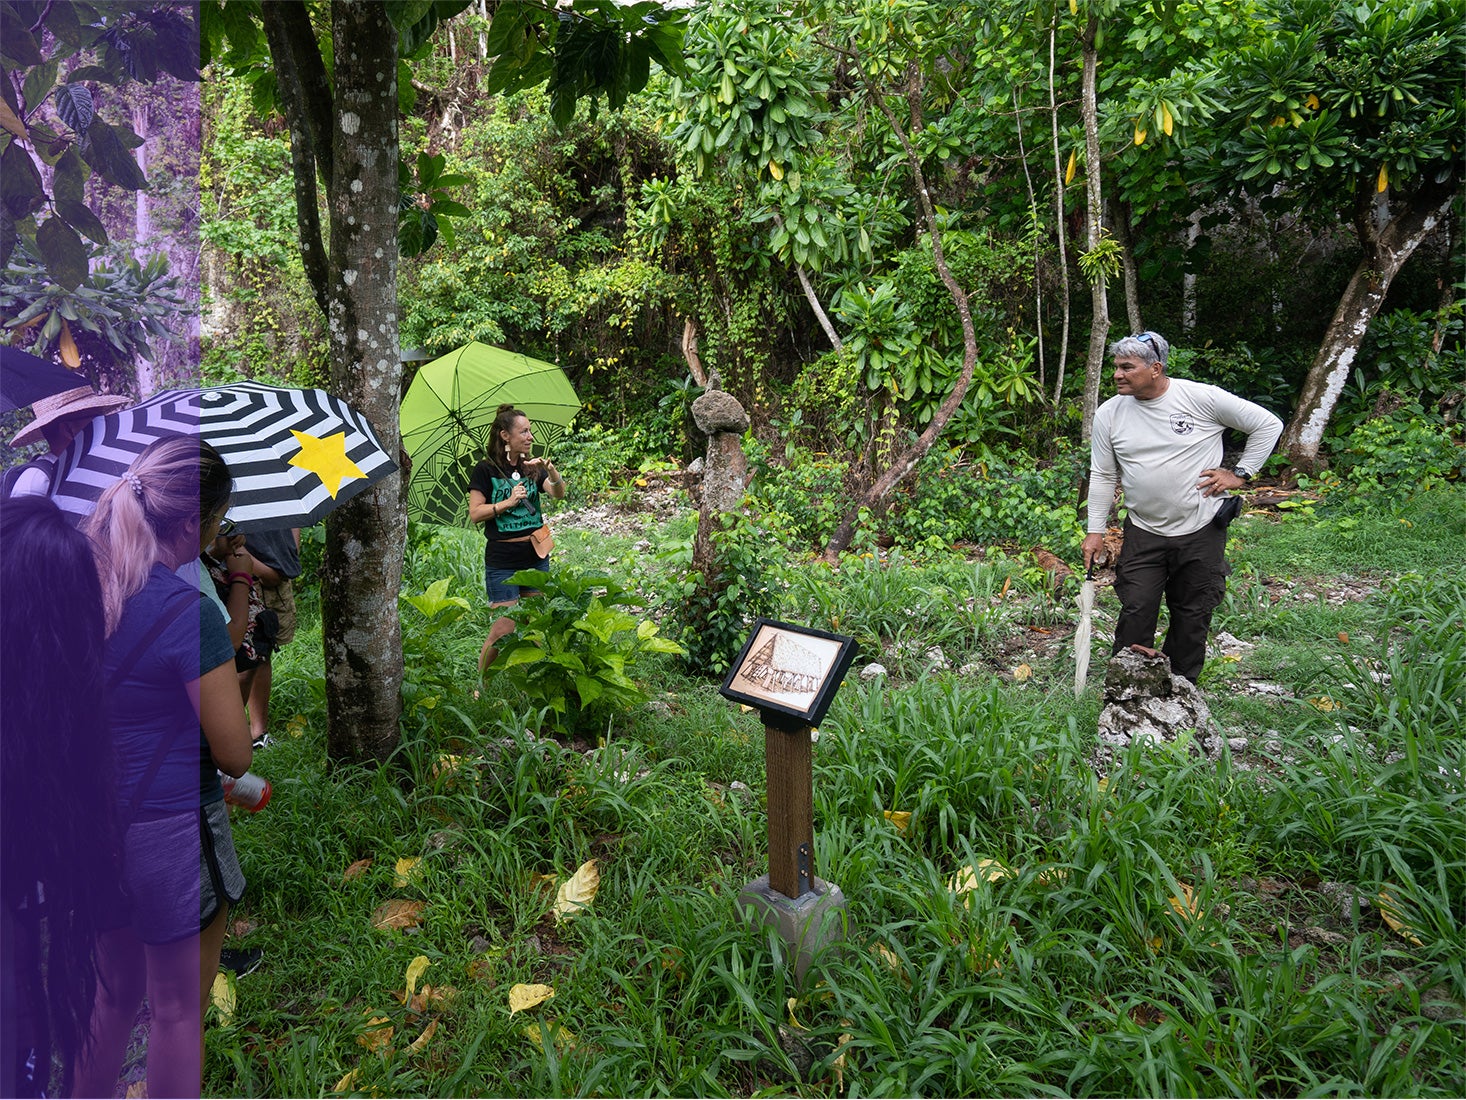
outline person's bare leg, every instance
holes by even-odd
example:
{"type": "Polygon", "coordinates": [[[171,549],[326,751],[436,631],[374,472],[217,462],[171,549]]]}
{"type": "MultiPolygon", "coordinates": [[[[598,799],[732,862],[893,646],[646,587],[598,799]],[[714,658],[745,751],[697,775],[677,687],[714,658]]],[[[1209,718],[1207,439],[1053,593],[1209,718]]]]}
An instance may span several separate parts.
{"type": "Polygon", "coordinates": [[[241,692],[242,701],[247,707],[250,698],[252,685],[258,670],[256,667],[248,670],[239,672],[237,674],[241,692]]]}
{"type": "Polygon", "coordinates": [[[199,935],[164,945],[147,946],[148,993],[151,1017],[147,1062],[148,1095],[153,1098],[186,1096],[195,1098],[201,1094],[203,1058],[203,1022],[227,924],[227,906],[221,906],[213,921],[199,935]]]}
{"type": "Polygon", "coordinates": [[[252,740],[258,742],[267,735],[269,714],[268,709],[272,677],[272,666],[268,660],[257,668],[246,699],[252,740]]]}
{"type": "MultiPolygon", "coordinates": [[[[516,629],[515,621],[506,616],[502,616],[492,624],[488,635],[481,649],[478,667],[480,685],[487,669],[497,656],[497,643],[516,629]]],[[[479,691],[475,688],[474,698],[479,698],[479,691]]],[[[511,606],[506,603],[492,606],[511,606]]]]}
{"type": "Polygon", "coordinates": [[[91,1022],[91,1043],[83,1047],[74,1070],[73,1096],[110,1096],[114,1094],[127,1044],[146,986],[145,949],[130,927],[107,931],[99,937],[97,949],[99,975],[91,1022]]]}

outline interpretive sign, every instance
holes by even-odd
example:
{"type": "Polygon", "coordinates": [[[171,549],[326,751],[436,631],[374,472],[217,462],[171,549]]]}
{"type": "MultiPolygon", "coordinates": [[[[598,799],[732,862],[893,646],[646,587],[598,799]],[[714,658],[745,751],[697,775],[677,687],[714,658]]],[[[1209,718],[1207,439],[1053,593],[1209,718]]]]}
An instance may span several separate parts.
{"type": "Polygon", "coordinates": [[[824,717],[855,655],[855,639],[760,617],[730,670],[720,691],[725,697],[759,709],[765,727],[769,852],[768,886],[788,899],[796,899],[819,892],[813,857],[811,728],[824,717]]]}
{"type": "Polygon", "coordinates": [[[720,692],[726,697],[762,710],[766,724],[785,729],[817,725],[828,709],[855,655],[854,638],[762,618],[755,621],[750,637],[731,666],[720,692]]]}

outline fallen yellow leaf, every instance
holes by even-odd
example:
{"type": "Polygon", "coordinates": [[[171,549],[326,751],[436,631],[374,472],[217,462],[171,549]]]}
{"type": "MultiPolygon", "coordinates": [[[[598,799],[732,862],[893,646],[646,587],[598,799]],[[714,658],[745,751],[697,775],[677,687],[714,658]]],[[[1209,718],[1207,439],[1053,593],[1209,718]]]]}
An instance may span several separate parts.
{"type": "Polygon", "coordinates": [[[1337,635],[1339,641],[1346,645],[1349,643],[1349,635],[1347,631],[1340,631],[1337,635]]]}
{"type": "Polygon", "coordinates": [[[372,1016],[372,1010],[368,1009],[363,1013],[369,1017],[365,1023],[363,1031],[356,1036],[357,1043],[372,1052],[385,1049],[391,1041],[394,1029],[387,1016],[372,1016]]]}
{"type": "Polygon", "coordinates": [[[427,1025],[419,1036],[410,1044],[408,1049],[412,1053],[420,1052],[431,1038],[435,1032],[438,1026],[438,1019],[433,1019],[427,1025]]]}
{"type": "Polygon", "coordinates": [[[831,1064],[836,1077],[837,1092],[844,1092],[843,1074],[846,1062],[846,1056],[848,1045],[852,1041],[853,1037],[851,1033],[843,1032],[837,1040],[837,1047],[840,1052],[831,1064]]]}
{"type": "Polygon", "coordinates": [[[982,859],[974,866],[966,865],[949,881],[948,890],[954,893],[966,893],[976,888],[979,878],[990,883],[995,883],[1011,876],[1011,872],[994,859],[982,859]]]}
{"type": "Polygon", "coordinates": [[[543,1047],[544,1036],[548,1035],[557,1049],[573,1047],[576,1040],[575,1035],[566,1028],[557,1023],[551,1022],[542,1030],[541,1025],[536,1022],[526,1026],[523,1033],[528,1037],[538,1046],[543,1047]]]}
{"type": "Polygon", "coordinates": [[[1310,704],[1320,711],[1329,712],[1339,709],[1340,704],[1328,696],[1319,696],[1308,700],[1310,704]]]}
{"type": "Polygon", "coordinates": [[[884,812],[884,817],[892,823],[899,831],[904,833],[909,825],[912,816],[910,811],[894,811],[888,810],[884,812]]]}
{"type": "Polygon", "coordinates": [[[417,926],[421,920],[421,913],[427,903],[420,901],[411,901],[400,899],[394,899],[383,903],[373,913],[371,920],[372,927],[380,930],[393,929],[404,929],[417,926]]]}
{"type": "Polygon", "coordinates": [[[589,906],[597,894],[600,880],[596,860],[592,859],[585,862],[558,890],[553,912],[557,919],[564,919],[574,915],[580,910],[589,906]]]}
{"type": "Polygon", "coordinates": [[[794,1010],[798,1003],[797,997],[788,997],[786,1004],[790,1025],[796,1029],[803,1030],[803,1025],[800,1024],[794,1014],[794,1010]]]}
{"type": "Polygon", "coordinates": [[[211,1001],[218,1012],[221,1026],[228,1027],[232,1025],[237,1002],[237,993],[233,975],[221,970],[215,976],[211,989],[211,1001]]]}
{"type": "Polygon", "coordinates": [[[406,968],[405,977],[405,995],[404,1000],[410,1000],[415,992],[418,981],[430,965],[430,961],[425,955],[419,955],[414,958],[406,968]]]}
{"type": "Polygon", "coordinates": [[[373,864],[374,860],[370,857],[354,861],[343,873],[343,882],[349,882],[365,873],[373,864]]]}
{"type": "Polygon", "coordinates": [[[298,738],[304,735],[308,728],[308,724],[306,718],[302,715],[296,715],[286,724],[286,733],[293,738],[298,738]]]}
{"type": "Polygon", "coordinates": [[[1008,575],[1005,579],[998,595],[999,599],[1005,598],[1010,588],[1012,581],[1012,576],[1008,575]]]}
{"type": "Polygon", "coordinates": [[[353,1091],[360,1072],[359,1066],[345,1074],[336,1085],[333,1091],[338,1093],[343,1092],[353,1091]]]}
{"type": "Polygon", "coordinates": [[[1109,787],[1110,779],[1108,776],[1103,776],[1098,779],[1097,788],[1100,793],[1106,793],[1109,787]]]}
{"type": "Polygon", "coordinates": [[[393,887],[398,889],[407,887],[412,880],[420,875],[419,866],[421,862],[421,857],[404,857],[397,860],[395,865],[393,887]]]}
{"type": "Polygon", "coordinates": [[[1178,884],[1184,900],[1172,896],[1167,900],[1175,912],[1185,920],[1198,920],[1203,915],[1193,889],[1189,884],[1182,882],[1178,884]]]}
{"type": "Polygon", "coordinates": [[[1031,677],[1032,673],[1031,667],[1025,663],[1021,663],[1013,669],[1013,676],[1015,680],[1020,682],[1025,681],[1031,677]]]}
{"type": "MultiPolygon", "coordinates": [[[[393,994],[396,999],[407,1007],[413,1013],[422,1014],[431,1007],[446,1006],[457,993],[453,986],[441,986],[435,987],[425,983],[416,994],[408,998],[398,993],[393,994]]],[[[470,976],[476,976],[474,972],[474,964],[470,963],[469,970],[470,976]]]]}
{"type": "Polygon", "coordinates": [[[429,772],[430,779],[450,779],[456,774],[462,765],[465,759],[462,755],[440,754],[435,760],[429,772]]]}
{"type": "Polygon", "coordinates": [[[1382,917],[1389,928],[1404,939],[1418,947],[1424,947],[1423,943],[1415,933],[1413,928],[1402,919],[1397,908],[1398,904],[1387,891],[1382,890],[1378,896],[1378,900],[1382,917]]]}
{"type": "Polygon", "coordinates": [[[511,1015],[521,1011],[536,1007],[552,998],[555,994],[553,987],[541,984],[530,984],[518,983],[509,990],[508,999],[511,1015]]]}
{"type": "Polygon", "coordinates": [[[898,956],[882,943],[872,943],[872,949],[878,956],[887,968],[894,973],[904,974],[905,970],[898,956]]]}

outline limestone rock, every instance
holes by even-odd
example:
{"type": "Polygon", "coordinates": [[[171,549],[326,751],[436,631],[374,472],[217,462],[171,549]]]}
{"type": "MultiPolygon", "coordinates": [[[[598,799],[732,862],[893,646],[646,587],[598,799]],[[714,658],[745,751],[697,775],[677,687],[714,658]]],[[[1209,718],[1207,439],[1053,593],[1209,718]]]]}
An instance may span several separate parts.
{"type": "Polygon", "coordinates": [[[1153,657],[1127,649],[1112,657],[1107,668],[1104,692],[1105,704],[1098,721],[1098,744],[1090,762],[1098,772],[1107,774],[1135,741],[1173,747],[1184,740],[1189,754],[1215,760],[1221,756],[1224,740],[1200,691],[1187,680],[1172,673],[1168,658],[1161,653],[1153,657]]]}
{"type": "Polygon", "coordinates": [[[868,682],[887,675],[888,671],[885,666],[879,663],[873,662],[861,668],[859,676],[862,681],[868,682]]]}
{"type": "Polygon", "coordinates": [[[742,405],[729,393],[718,390],[709,390],[693,401],[692,410],[695,423],[700,431],[709,436],[726,431],[741,433],[748,428],[750,420],[742,405]]]}

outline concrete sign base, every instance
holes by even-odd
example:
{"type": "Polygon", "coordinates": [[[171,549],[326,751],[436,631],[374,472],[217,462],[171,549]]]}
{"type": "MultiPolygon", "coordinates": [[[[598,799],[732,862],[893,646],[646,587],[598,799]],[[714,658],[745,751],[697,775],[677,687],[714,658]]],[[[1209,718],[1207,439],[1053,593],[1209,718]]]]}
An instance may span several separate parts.
{"type": "Polygon", "coordinates": [[[793,900],[772,887],[767,874],[747,885],[738,895],[737,906],[749,921],[761,926],[775,925],[782,939],[795,951],[795,973],[801,983],[813,957],[832,944],[845,939],[848,916],[846,900],[839,886],[814,877],[814,889],[793,900]]]}

